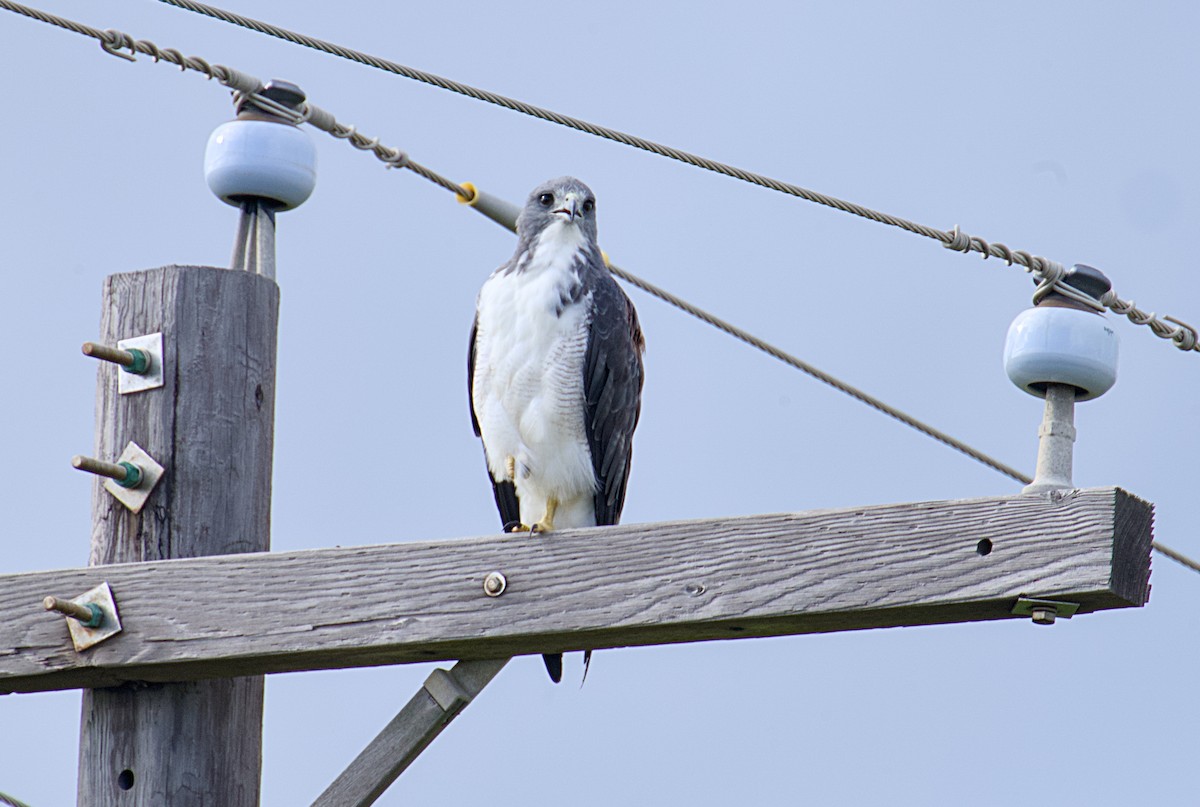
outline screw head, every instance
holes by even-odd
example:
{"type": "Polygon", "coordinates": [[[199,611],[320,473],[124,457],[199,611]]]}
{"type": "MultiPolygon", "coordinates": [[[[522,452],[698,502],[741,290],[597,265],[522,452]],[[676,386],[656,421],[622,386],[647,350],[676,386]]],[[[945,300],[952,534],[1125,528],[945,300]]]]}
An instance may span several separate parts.
{"type": "Polygon", "coordinates": [[[1056,610],[1053,608],[1034,608],[1031,612],[1032,621],[1036,624],[1043,625],[1051,625],[1055,623],[1056,617],[1056,610]]]}
{"type": "Polygon", "coordinates": [[[493,597],[498,597],[503,594],[507,586],[507,581],[502,572],[495,571],[486,575],[483,582],[483,589],[486,596],[493,597]]]}

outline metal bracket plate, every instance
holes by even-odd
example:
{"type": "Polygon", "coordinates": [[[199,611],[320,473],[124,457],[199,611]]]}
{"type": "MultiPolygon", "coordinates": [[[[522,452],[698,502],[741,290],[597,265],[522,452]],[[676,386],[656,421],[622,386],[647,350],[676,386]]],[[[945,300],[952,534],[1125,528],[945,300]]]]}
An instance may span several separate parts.
{"type": "Polygon", "coordinates": [[[163,475],[165,469],[132,440],[126,447],[116,462],[129,462],[141,468],[143,473],[142,482],[135,488],[123,487],[113,479],[107,479],[104,483],[104,487],[125,506],[134,513],[140,512],[154,488],[163,475]]]}
{"type": "Polygon", "coordinates": [[[1011,612],[1015,615],[1032,616],[1035,609],[1053,609],[1056,617],[1066,618],[1068,619],[1078,611],[1079,604],[1066,602],[1023,597],[1019,597],[1011,612]]]}
{"type": "Polygon", "coordinates": [[[150,363],[145,373],[139,374],[127,372],[123,369],[118,369],[118,393],[127,394],[158,388],[164,386],[163,349],[163,334],[159,332],[117,341],[117,347],[124,350],[137,349],[144,351],[150,356],[150,363]]]}
{"type": "Polygon", "coordinates": [[[108,583],[104,582],[71,601],[81,605],[96,604],[103,611],[104,619],[98,627],[92,628],[85,627],[79,620],[67,617],[66,621],[76,651],[83,651],[121,632],[122,628],[112,591],[108,583]]]}

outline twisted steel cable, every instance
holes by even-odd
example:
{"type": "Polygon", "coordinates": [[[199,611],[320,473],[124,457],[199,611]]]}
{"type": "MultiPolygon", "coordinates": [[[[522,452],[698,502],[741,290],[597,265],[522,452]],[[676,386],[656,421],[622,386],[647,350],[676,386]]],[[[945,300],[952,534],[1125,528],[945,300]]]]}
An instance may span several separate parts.
{"type": "Polygon", "coordinates": [[[1176,318],[1143,312],[1131,301],[1125,301],[1111,291],[1097,302],[1062,281],[1066,271],[1062,265],[1048,259],[961,233],[957,225],[950,232],[934,228],[786,182],[697,155],[618,130],[592,123],[372,55],[192,0],[159,0],[167,4],[446,90],[697,167],[939,241],[947,248],[966,253],[979,251],[983,258],[996,257],[1011,265],[1020,264],[1040,282],[1039,293],[1044,294],[1052,290],[1099,310],[1106,307],[1137,325],[1147,326],[1157,335],[1185,351],[1200,351],[1200,338],[1196,328],[1176,318]]]}
{"type": "MultiPolygon", "coordinates": [[[[298,112],[284,107],[259,93],[263,86],[257,78],[222,65],[213,65],[198,57],[186,57],[174,49],[164,49],[147,40],[137,40],[123,32],[99,29],[7,0],[0,0],[0,8],[98,40],[106,53],[134,62],[138,53],[203,74],[232,89],[264,109],[298,123],[305,122],[374,155],[390,168],[406,168],[469,202],[474,196],[474,189],[455,182],[411,160],[405,152],[381,144],[378,138],[368,138],[353,127],[338,122],[330,112],[306,102],[298,112]]],[[[613,274],[648,293],[934,439],[1019,482],[1028,484],[1032,478],[817,368],[738,327],[610,263],[613,274]]],[[[976,251],[1021,264],[1042,280],[1039,291],[1052,289],[1070,294],[1076,290],[1058,283],[1064,270],[1059,264],[961,233],[956,226],[952,232],[945,233],[861,208],[872,214],[865,217],[942,240],[948,248],[964,251],[976,251]]],[[[1134,303],[1122,301],[1110,292],[1100,301],[1139,324],[1149,325],[1156,334],[1171,339],[1182,349],[1195,349],[1196,330],[1170,317],[1164,318],[1179,324],[1178,330],[1162,324],[1154,315],[1141,312],[1134,303]]],[[[1200,563],[1155,541],[1152,548],[1199,573],[1200,563]]],[[[853,213],[858,206],[818,194],[813,195],[835,202],[830,205],[853,213]]],[[[201,6],[188,0],[161,0],[182,7],[201,6]]],[[[516,224],[497,221],[512,230],[516,224]]],[[[225,11],[219,14],[236,17],[225,11]]]]}

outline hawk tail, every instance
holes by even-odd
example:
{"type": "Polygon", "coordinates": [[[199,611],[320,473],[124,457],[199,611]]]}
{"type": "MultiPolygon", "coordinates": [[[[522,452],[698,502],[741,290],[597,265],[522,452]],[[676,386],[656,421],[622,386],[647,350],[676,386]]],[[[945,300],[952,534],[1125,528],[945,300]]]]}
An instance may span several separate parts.
{"type": "Polygon", "coordinates": [[[563,664],[563,657],[561,653],[556,654],[543,654],[543,659],[548,673],[551,679],[555,683],[560,683],[562,678],[563,664]]]}

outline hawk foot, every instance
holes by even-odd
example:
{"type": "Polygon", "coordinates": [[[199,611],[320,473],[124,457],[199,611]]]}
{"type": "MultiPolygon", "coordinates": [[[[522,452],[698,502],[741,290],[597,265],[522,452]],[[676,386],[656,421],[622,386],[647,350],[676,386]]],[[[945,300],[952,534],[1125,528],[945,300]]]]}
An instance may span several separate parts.
{"type": "Polygon", "coordinates": [[[531,533],[542,533],[554,531],[554,517],[557,509],[558,503],[555,498],[551,497],[547,500],[546,510],[543,518],[531,527],[531,533]]]}

